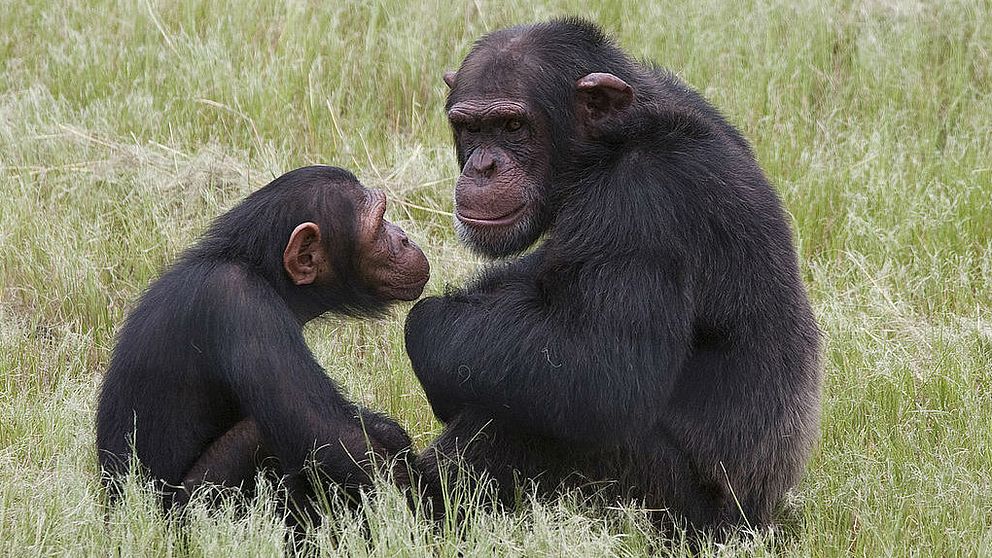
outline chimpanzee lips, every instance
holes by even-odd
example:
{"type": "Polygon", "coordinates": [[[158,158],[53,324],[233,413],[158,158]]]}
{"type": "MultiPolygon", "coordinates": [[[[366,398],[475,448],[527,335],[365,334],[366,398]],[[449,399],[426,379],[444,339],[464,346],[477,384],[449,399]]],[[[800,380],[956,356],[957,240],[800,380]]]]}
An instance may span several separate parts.
{"type": "Polygon", "coordinates": [[[422,293],[428,280],[425,276],[425,278],[408,283],[399,285],[394,285],[388,288],[388,292],[391,297],[399,300],[408,301],[416,300],[422,293]]]}
{"type": "Polygon", "coordinates": [[[456,215],[459,221],[469,225],[480,227],[499,227],[511,225],[518,221],[528,204],[524,203],[514,209],[503,215],[495,217],[466,215],[463,210],[456,210],[456,215]]]}

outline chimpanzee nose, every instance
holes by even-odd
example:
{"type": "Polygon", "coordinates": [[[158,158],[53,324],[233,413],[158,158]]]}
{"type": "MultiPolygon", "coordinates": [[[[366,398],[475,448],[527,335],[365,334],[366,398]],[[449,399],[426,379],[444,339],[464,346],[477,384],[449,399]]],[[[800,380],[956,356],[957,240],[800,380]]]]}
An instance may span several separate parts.
{"type": "Polygon", "coordinates": [[[477,149],[471,156],[468,162],[468,170],[471,177],[482,177],[489,178],[495,173],[496,167],[496,159],[487,149],[477,149]]]}

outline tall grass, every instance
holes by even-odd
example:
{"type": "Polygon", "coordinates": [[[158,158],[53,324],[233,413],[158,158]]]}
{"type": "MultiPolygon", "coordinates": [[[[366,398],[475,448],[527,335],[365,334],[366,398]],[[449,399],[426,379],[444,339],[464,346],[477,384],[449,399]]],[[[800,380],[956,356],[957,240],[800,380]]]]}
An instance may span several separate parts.
{"type": "MultiPolygon", "coordinates": [[[[218,214],[283,171],[312,162],[352,168],[367,185],[388,190],[391,216],[424,246],[435,270],[428,292],[465,280],[480,263],[454,241],[449,214],[455,168],[442,111],[444,69],[455,67],[476,37],[501,26],[571,13],[600,21],[629,52],[674,70],[721,108],[751,141],[791,215],[807,281],[827,337],[823,437],[774,534],[703,551],[722,556],[992,556],[992,5],[986,0],[928,3],[909,0],[622,2],[417,2],[107,1],[69,2],[0,0],[0,550],[6,555],[269,556],[283,551],[284,539],[269,499],[251,503],[246,514],[195,507],[185,528],[163,520],[141,486],[132,486],[124,505],[105,515],[100,499],[93,435],[94,399],[117,329],[142,288],[218,214]]],[[[440,529],[408,513],[398,493],[369,502],[366,525],[354,517],[334,517],[309,540],[314,554],[360,556],[563,555],[586,556],[682,554],[678,546],[660,542],[637,509],[601,510],[567,496],[556,502],[534,503],[515,515],[478,510],[460,529],[440,529]]],[[[359,323],[329,318],[306,331],[316,355],[351,397],[396,416],[423,448],[439,430],[402,350],[402,307],[392,319],[359,323]]]]}

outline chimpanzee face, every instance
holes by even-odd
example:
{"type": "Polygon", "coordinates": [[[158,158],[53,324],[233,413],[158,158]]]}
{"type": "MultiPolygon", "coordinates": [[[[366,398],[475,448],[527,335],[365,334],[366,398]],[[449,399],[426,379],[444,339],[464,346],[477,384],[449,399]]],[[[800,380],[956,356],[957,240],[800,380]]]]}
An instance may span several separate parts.
{"type": "Polygon", "coordinates": [[[380,190],[366,190],[365,200],[360,207],[361,214],[358,219],[358,244],[357,255],[359,272],[365,285],[381,300],[414,300],[420,296],[429,277],[429,265],[425,256],[418,246],[410,240],[401,228],[384,219],[386,204],[385,194],[380,190]]]}
{"type": "Polygon", "coordinates": [[[445,74],[445,80],[452,88],[447,116],[453,130],[457,153],[462,169],[455,188],[455,225],[460,238],[476,251],[489,256],[503,256],[518,252],[533,244],[548,225],[545,197],[550,175],[550,134],[547,120],[516,86],[507,85],[502,90],[479,86],[475,73],[485,68],[468,62],[455,77],[454,73],[445,74]]]}
{"type": "Polygon", "coordinates": [[[622,127],[622,115],[632,102],[634,90],[620,78],[608,73],[577,73],[576,80],[560,84],[573,89],[571,98],[545,97],[550,85],[535,86],[548,78],[545,69],[556,65],[539,60],[534,48],[524,39],[511,33],[475,50],[466,58],[458,72],[446,72],[444,80],[450,88],[447,104],[447,116],[453,129],[458,159],[462,169],[455,188],[456,229],[462,240],[475,250],[489,256],[506,256],[522,251],[535,242],[552,223],[554,210],[550,202],[553,161],[558,165],[571,148],[565,144],[578,138],[595,138],[605,130],[622,127]],[[555,132],[561,137],[559,146],[553,142],[551,115],[572,115],[574,128],[555,132]]]}

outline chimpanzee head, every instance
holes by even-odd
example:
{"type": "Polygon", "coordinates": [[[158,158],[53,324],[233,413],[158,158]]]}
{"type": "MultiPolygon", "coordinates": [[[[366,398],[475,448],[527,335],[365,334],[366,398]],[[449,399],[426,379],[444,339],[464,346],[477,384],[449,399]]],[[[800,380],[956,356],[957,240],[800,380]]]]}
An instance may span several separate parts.
{"type": "Polygon", "coordinates": [[[222,250],[224,258],[246,262],[271,282],[301,320],[305,321],[329,311],[353,315],[380,315],[390,303],[397,300],[413,300],[420,296],[429,277],[429,264],[424,254],[399,227],[385,220],[386,199],[383,191],[366,189],[351,173],[335,167],[311,166],[290,171],[254,193],[215,222],[199,250],[222,250]]]}
{"type": "Polygon", "coordinates": [[[296,285],[328,285],[343,281],[341,275],[350,271],[356,273],[357,280],[374,296],[382,300],[415,300],[421,293],[429,275],[428,261],[420,249],[410,241],[402,229],[384,219],[386,200],[382,190],[366,190],[356,182],[345,184],[341,194],[351,196],[354,210],[354,245],[349,251],[354,259],[349,265],[341,261],[341,249],[334,250],[335,241],[322,242],[320,225],[309,221],[296,225],[283,251],[283,265],[289,279],[296,285]]]}
{"type": "Polygon", "coordinates": [[[473,249],[487,256],[504,256],[519,252],[531,245],[553,224],[556,211],[555,179],[573,158],[577,140],[595,137],[595,132],[632,104],[633,90],[623,79],[603,70],[614,67],[628,68],[627,59],[596,26],[580,20],[563,20],[501,30],[480,39],[457,71],[444,74],[444,80],[451,90],[445,108],[453,130],[458,160],[462,169],[455,188],[455,225],[460,237],[473,249]]]}

